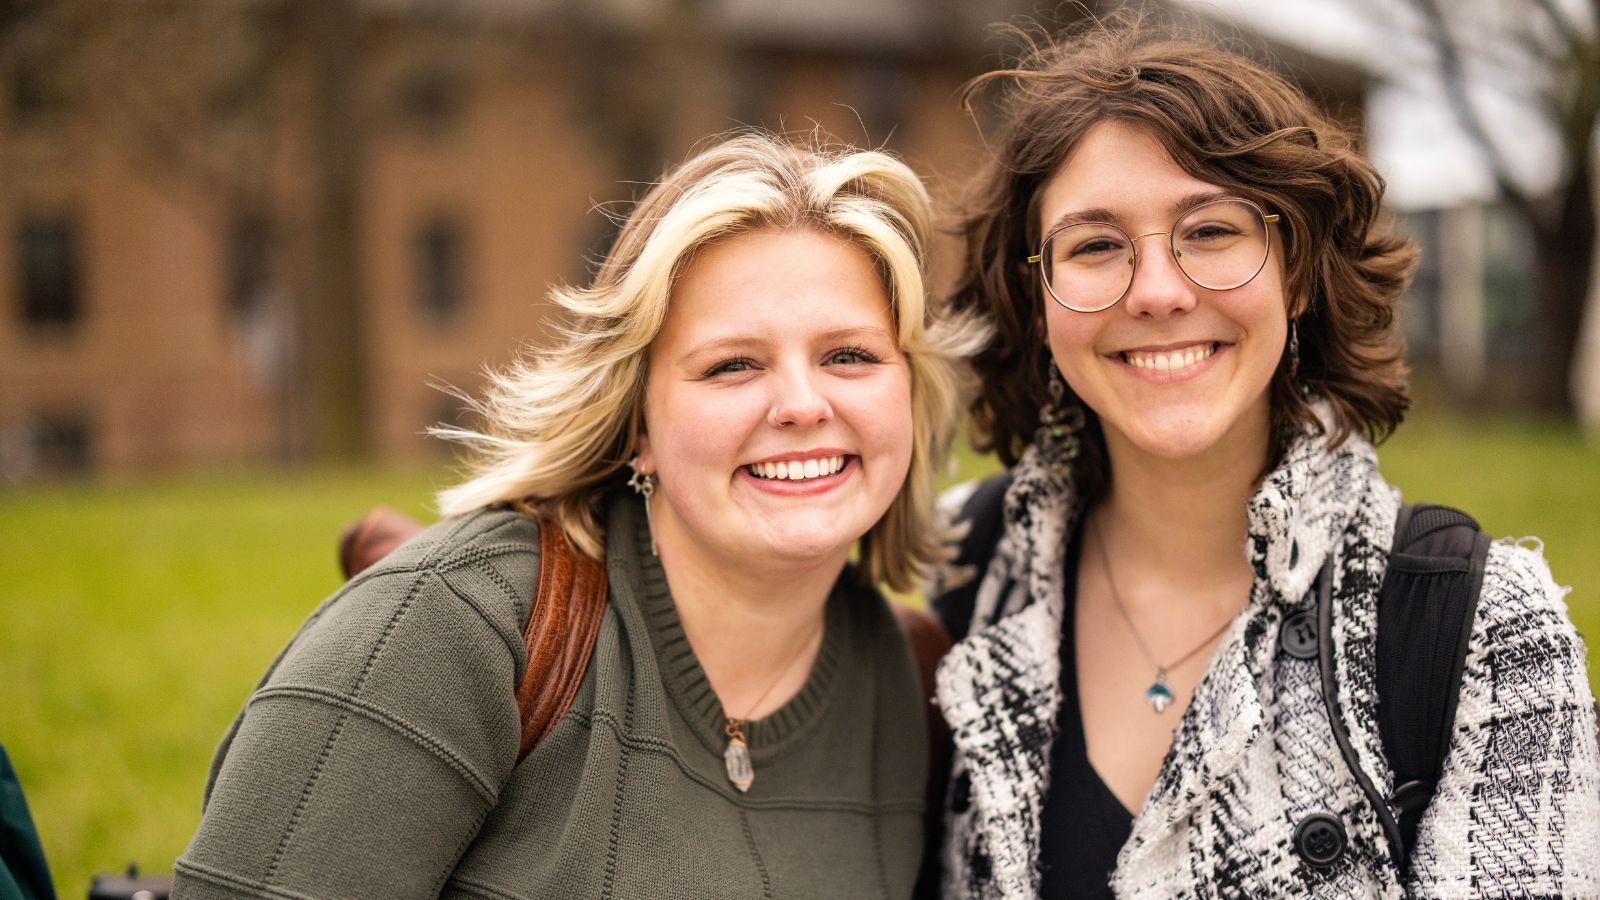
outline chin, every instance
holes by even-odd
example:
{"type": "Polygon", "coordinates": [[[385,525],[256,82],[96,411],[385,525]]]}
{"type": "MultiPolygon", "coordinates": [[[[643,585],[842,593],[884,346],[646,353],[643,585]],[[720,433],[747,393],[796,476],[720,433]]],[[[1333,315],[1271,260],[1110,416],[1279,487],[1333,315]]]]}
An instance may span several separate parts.
{"type": "Polygon", "coordinates": [[[1123,433],[1126,440],[1141,452],[1157,458],[1172,460],[1195,459],[1221,454],[1236,457],[1254,455],[1259,447],[1265,447],[1266,417],[1263,411],[1258,425],[1253,412],[1233,416],[1216,414],[1206,410],[1185,409],[1145,418],[1123,433]]]}
{"type": "Polygon", "coordinates": [[[1177,415],[1140,423],[1124,432],[1125,439],[1142,453],[1162,459],[1179,460],[1199,457],[1219,449],[1227,440],[1228,429],[1204,416],[1177,415]]]}
{"type": "Polygon", "coordinates": [[[830,562],[849,551],[859,536],[853,531],[843,530],[835,523],[825,528],[800,528],[773,530],[763,534],[760,546],[750,548],[750,552],[782,564],[803,565],[830,562]]]}

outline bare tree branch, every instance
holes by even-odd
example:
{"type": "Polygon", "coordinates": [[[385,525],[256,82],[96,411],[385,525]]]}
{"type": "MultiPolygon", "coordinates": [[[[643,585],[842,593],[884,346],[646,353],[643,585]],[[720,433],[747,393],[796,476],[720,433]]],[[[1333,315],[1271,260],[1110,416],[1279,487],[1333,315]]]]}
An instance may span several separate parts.
{"type": "Polygon", "coordinates": [[[1576,26],[1555,1],[1551,0],[1532,0],[1533,4],[1546,14],[1561,39],[1567,46],[1569,52],[1577,52],[1584,42],[1584,38],[1576,26]]]}
{"type": "Polygon", "coordinates": [[[1479,148],[1501,193],[1529,222],[1542,229],[1543,218],[1535,201],[1512,176],[1504,155],[1489,133],[1470,98],[1464,62],[1446,19],[1436,0],[1412,0],[1413,4],[1424,17],[1428,27],[1428,36],[1439,56],[1439,69],[1445,92],[1459,122],[1479,148]]]}

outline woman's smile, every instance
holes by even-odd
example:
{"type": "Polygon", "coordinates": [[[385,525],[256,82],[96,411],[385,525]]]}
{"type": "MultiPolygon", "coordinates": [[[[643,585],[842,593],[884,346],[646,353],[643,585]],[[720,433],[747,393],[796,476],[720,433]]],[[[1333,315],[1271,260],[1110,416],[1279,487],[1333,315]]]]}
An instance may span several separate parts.
{"type": "Polygon", "coordinates": [[[711,560],[754,560],[808,566],[842,564],[856,540],[880,520],[905,481],[911,454],[910,388],[907,367],[895,338],[888,296],[870,258],[840,238],[803,229],[753,232],[728,238],[703,250],[677,279],[665,323],[653,346],[640,448],[641,463],[659,475],[660,491],[654,502],[655,524],[662,547],[711,560]]]}
{"type": "Polygon", "coordinates": [[[1134,376],[1150,381],[1164,383],[1184,381],[1197,377],[1209,369],[1217,354],[1227,351],[1232,345],[1218,341],[1206,341],[1170,345],[1165,347],[1132,349],[1116,352],[1110,357],[1132,370],[1134,376]]]}
{"type": "Polygon", "coordinates": [[[742,471],[762,481],[801,482],[815,482],[843,474],[842,470],[855,457],[842,451],[823,450],[778,457],[740,467],[742,471]]]}
{"type": "MultiPolygon", "coordinates": [[[[1282,356],[1287,336],[1287,304],[1282,285],[1282,263],[1275,243],[1270,245],[1263,269],[1246,283],[1226,290],[1205,289],[1184,272],[1171,249],[1152,244],[1142,249],[1126,291],[1119,303],[1096,312],[1075,311],[1045,300],[1046,325],[1054,361],[1076,395],[1097,414],[1110,445],[1168,459],[1190,459],[1209,453],[1255,471],[1267,455],[1268,386],[1282,356]]],[[[1042,189],[1039,224],[1102,215],[1132,235],[1167,229],[1195,196],[1213,196],[1219,188],[1182,170],[1147,129],[1111,118],[1092,127],[1042,189]]]]}
{"type": "Polygon", "coordinates": [[[782,456],[741,467],[738,471],[740,478],[753,489],[777,497],[814,497],[843,487],[860,468],[859,457],[836,450],[823,450],[782,456]]]}

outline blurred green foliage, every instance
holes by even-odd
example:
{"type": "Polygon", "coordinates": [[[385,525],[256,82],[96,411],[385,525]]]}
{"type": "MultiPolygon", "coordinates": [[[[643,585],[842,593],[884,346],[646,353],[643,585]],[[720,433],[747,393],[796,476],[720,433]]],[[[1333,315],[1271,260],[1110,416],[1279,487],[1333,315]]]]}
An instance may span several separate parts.
{"type": "MultiPolygon", "coordinates": [[[[82,895],[93,872],[115,870],[136,859],[148,871],[168,871],[198,822],[204,778],[214,746],[277,651],[318,600],[339,586],[333,543],[342,526],[381,502],[425,519],[433,491],[449,479],[443,470],[404,472],[334,470],[297,474],[234,474],[116,483],[40,486],[0,493],[0,734],[25,784],[62,896],[82,895]]],[[[1381,452],[1384,472],[1410,499],[1447,503],[1469,510],[1495,535],[1540,535],[1559,582],[1576,586],[1568,601],[1581,631],[1600,636],[1600,553],[1600,449],[1565,425],[1432,415],[1409,422],[1381,452]]],[[[991,471],[995,462],[969,453],[959,459],[957,478],[991,471]]],[[[1600,640],[1591,640],[1591,679],[1600,687],[1600,640]]]]}

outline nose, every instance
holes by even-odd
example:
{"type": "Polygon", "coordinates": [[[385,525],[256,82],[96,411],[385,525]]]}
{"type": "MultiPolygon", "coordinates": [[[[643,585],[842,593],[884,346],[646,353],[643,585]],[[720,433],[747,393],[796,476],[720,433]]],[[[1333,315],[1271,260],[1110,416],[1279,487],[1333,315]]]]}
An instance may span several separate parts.
{"type": "Polygon", "coordinates": [[[1197,302],[1196,287],[1181,270],[1173,254],[1169,232],[1155,232],[1141,235],[1132,239],[1136,249],[1132,264],[1134,268],[1131,281],[1123,302],[1124,309],[1129,315],[1158,320],[1191,310],[1197,302]],[[1146,237],[1155,239],[1140,244],[1146,237]]]}
{"type": "Polygon", "coordinates": [[[807,367],[802,369],[781,372],[773,381],[774,389],[768,419],[769,424],[777,428],[812,427],[826,422],[834,418],[831,406],[818,380],[826,376],[822,373],[814,372],[807,367]]]}

